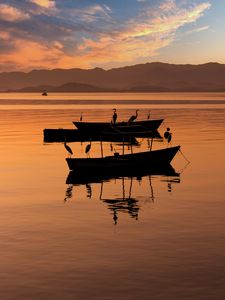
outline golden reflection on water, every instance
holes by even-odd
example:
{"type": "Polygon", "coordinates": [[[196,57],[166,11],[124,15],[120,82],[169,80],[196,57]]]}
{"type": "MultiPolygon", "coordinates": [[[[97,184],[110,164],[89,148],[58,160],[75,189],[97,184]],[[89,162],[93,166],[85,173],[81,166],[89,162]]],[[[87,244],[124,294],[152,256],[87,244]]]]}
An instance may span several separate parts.
{"type": "MultiPolygon", "coordinates": [[[[66,183],[69,172],[65,160],[67,156],[63,144],[43,142],[43,128],[73,128],[72,121],[79,118],[82,111],[86,120],[108,120],[112,115],[112,109],[99,105],[93,110],[86,106],[72,110],[66,106],[61,109],[37,109],[32,106],[27,109],[0,109],[0,157],[1,173],[0,231],[1,247],[0,291],[2,299],[55,299],[150,299],[224,299],[225,237],[224,200],[225,188],[224,184],[225,148],[225,110],[219,105],[215,108],[186,108],[181,105],[178,110],[172,106],[168,109],[162,105],[154,109],[150,106],[145,110],[139,112],[141,117],[146,116],[150,108],[152,118],[165,118],[165,122],[159,130],[161,135],[168,125],[173,133],[172,145],[181,144],[182,153],[192,162],[182,171],[186,163],[180,152],[175,158],[172,164],[176,172],[181,173],[179,177],[161,176],[145,176],[132,179],[132,189],[130,190],[131,178],[113,178],[107,181],[91,182],[82,184],[66,183]]],[[[133,108],[127,105],[126,109],[119,109],[119,117],[126,120],[133,112],[133,108]]],[[[85,155],[82,151],[86,144],[69,143],[76,155],[85,155]]],[[[97,155],[98,151],[97,142],[93,147],[91,155],[97,155]]],[[[162,146],[161,142],[155,140],[154,147],[162,146]]],[[[110,153],[110,146],[105,144],[106,150],[110,153]]],[[[143,140],[142,147],[148,146],[143,140]]]]}

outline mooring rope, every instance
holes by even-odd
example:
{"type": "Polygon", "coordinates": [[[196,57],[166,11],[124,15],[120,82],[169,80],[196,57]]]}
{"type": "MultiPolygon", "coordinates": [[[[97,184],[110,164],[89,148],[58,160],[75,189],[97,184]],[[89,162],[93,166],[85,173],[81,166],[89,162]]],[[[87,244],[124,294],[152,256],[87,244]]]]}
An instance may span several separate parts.
{"type": "Polygon", "coordinates": [[[189,163],[191,162],[187,159],[187,158],[183,153],[180,148],[179,151],[185,160],[189,163]]]}

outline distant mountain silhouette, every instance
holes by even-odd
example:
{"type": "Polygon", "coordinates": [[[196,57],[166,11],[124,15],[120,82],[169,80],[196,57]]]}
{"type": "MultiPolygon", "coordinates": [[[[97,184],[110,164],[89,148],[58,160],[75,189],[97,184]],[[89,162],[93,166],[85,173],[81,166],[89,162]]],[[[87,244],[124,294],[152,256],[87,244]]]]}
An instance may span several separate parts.
{"type": "Polygon", "coordinates": [[[225,91],[225,65],[217,63],[209,63],[198,65],[179,65],[156,62],[105,70],[98,68],[86,70],[80,69],[64,69],[42,70],[34,70],[28,73],[20,72],[9,72],[0,73],[0,91],[14,90],[27,91],[35,91],[39,92],[44,90],[48,91],[63,92],[70,92],[119,91],[142,92],[185,91],[225,91]]]}
{"type": "Polygon", "coordinates": [[[58,86],[53,86],[45,85],[37,86],[27,87],[20,89],[14,90],[12,91],[21,92],[41,92],[45,91],[52,92],[94,92],[106,92],[109,90],[104,89],[94,86],[88,84],[76,83],[68,83],[58,86]]]}

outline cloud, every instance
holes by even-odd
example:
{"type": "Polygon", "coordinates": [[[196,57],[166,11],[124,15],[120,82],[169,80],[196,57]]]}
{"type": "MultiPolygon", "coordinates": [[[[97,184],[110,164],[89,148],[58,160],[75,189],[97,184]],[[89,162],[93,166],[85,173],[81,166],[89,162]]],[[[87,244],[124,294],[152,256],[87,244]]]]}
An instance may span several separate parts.
{"type": "Polygon", "coordinates": [[[167,11],[176,10],[177,8],[175,0],[168,0],[164,1],[159,7],[161,11],[162,9],[164,12],[167,11]]]}
{"type": "MultiPolygon", "coordinates": [[[[182,1],[183,6],[179,5],[173,0],[165,0],[157,6],[151,6],[146,0],[144,6],[139,4],[139,9],[136,14],[128,18],[117,17],[113,8],[106,5],[95,4],[81,7],[76,6],[68,7],[60,7],[56,1],[27,0],[31,6],[27,6],[27,10],[23,12],[19,8],[5,9],[11,17],[11,23],[4,27],[0,33],[0,66],[5,67],[5,62],[9,62],[9,66],[15,65],[16,68],[24,69],[41,68],[52,68],[59,67],[63,68],[80,67],[91,67],[98,66],[107,67],[117,66],[123,64],[149,61],[150,58],[156,56],[162,48],[166,47],[174,42],[176,38],[178,30],[187,24],[196,22],[210,7],[210,2],[204,2],[200,4],[187,6],[186,1],[182,1]],[[13,22],[18,22],[19,20],[24,21],[14,26],[13,22]],[[34,3],[37,7],[37,10],[34,9],[34,3]]],[[[198,27],[198,31],[206,30],[206,27],[198,27]]],[[[12,7],[7,5],[0,5],[7,8],[12,7]]],[[[0,20],[2,15],[2,10],[0,10],[0,20]]]]}
{"type": "Polygon", "coordinates": [[[0,4],[0,20],[3,20],[9,22],[14,22],[26,20],[30,18],[30,16],[28,13],[24,13],[23,11],[16,8],[12,6],[5,4],[0,4]]]}
{"type": "Polygon", "coordinates": [[[89,39],[85,40],[80,49],[82,54],[80,59],[88,61],[92,64],[99,62],[106,64],[113,61],[116,62],[132,62],[139,58],[142,59],[147,59],[158,54],[158,50],[171,44],[176,39],[176,31],[187,23],[195,22],[204,12],[204,11],[210,7],[210,3],[204,3],[189,9],[181,9],[175,5],[175,1],[166,1],[163,6],[162,4],[157,11],[154,11],[155,18],[152,18],[152,9],[141,13],[139,17],[128,21],[123,28],[114,33],[109,34],[102,37],[96,41],[89,39]]]}
{"type": "Polygon", "coordinates": [[[53,0],[30,0],[30,2],[35,4],[44,8],[54,8],[55,6],[55,1],[53,0]]]}
{"type": "Polygon", "coordinates": [[[111,12],[111,8],[109,6],[105,5],[93,4],[95,5],[88,6],[83,8],[75,9],[70,9],[69,14],[72,16],[84,21],[85,22],[93,22],[99,20],[99,19],[108,20],[111,18],[109,13],[111,12]]]}
{"type": "Polygon", "coordinates": [[[208,25],[200,27],[199,27],[192,30],[186,32],[185,34],[188,35],[189,34],[201,32],[209,29],[211,27],[208,25]]]}

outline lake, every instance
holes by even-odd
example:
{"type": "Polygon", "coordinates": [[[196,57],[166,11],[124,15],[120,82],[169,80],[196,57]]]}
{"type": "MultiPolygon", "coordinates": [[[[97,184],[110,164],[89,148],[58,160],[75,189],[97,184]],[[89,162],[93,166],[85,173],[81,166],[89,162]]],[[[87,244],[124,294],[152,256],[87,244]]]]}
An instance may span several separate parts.
{"type": "MultiPolygon", "coordinates": [[[[0,291],[1,299],[8,300],[59,300],[81,299],[104,300],[168,299],[217,300],[225,298],[225,154],[225,93],[188,93],[116,94],[109,93],[81,94],[54,94],[44,97],[38,94],[19,94],[1,93],[0,98],[0,149],[1,171],[0,234],[1,246],[0,291]],[[152,119],[165,118],[159,129],[161,137],[168,126],[172,129],[172,145],[181,145],[181,150],[172,161],[172,165],[177,175],[155,175],[127,178],[117,178],[83,184],[68,184],[67,179],[69,172],[65,159],[68,155],[62,143],[43,143],[43,128],[75,128],[71,122],[79,119],[82,112],[84,121],[110,121],[113,113],[113,108],[117,108],[118,119],[127,120],[139,108],[139,119],[145,119],[150,110],[152,119]]],[[[76,156],[86,157],[85,148],[88,142],[82,143],[68,143],[76,156]]],[[[105,154],[109,154],[113,151],[121,151],[121,143],[103,143],[105,154]]],[[[147,139],[138,139],[139,145],[132,150],[137,151],[148,148],[147,139]]],[[[100,154],[99,142],[93,142],[90,156],[94,157],[100,154]]],[[[168,147],[163,138],[153,141],[153,148],[168,147]]],[[[126,146],[125,151],[130,151],[126,146]]]]}

